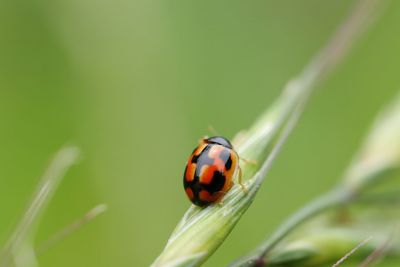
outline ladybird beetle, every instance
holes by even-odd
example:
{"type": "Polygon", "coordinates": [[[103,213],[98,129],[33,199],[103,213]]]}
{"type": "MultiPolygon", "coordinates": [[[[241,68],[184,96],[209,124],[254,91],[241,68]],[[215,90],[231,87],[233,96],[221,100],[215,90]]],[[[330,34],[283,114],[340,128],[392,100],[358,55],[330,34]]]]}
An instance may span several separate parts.
{"type": "Polygon", "coordinates": [[[201,140],[199,146],[195,148],[188,160],[184,173],[183,182],[184,188],[187,195],[193,204],[203,207],[215,202],[219,200],[233,185],[233,181],[232,180],[237,169],[239,172],[239,182],[240,184],[241,173],[239,163],[239,157],[237,153],[233,148],[232,144],[226,138],[219,136],[213,136],[215,137],[206,138],[201,140]]]}

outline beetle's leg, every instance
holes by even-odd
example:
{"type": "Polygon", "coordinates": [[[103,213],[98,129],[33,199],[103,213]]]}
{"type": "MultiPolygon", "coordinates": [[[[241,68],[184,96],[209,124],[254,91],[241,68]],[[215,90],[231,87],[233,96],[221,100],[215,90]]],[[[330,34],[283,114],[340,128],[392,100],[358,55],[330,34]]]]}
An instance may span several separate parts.
{"type": "Polygon", "coordinates": [[[244,163],[252,165],[256,165],[259,163],[255,160],[250,160],[243,158],[240,157],[240,161],[241,159],[244,163]]]}
{"type": "Polygon", "coordinates": [[[218,193],[222,193],[221,197],[216,201],[216,204],[220,207],[222,207],[224,203],[222,200],[224,196],[226,193],[227,192],[221,191],[216,192],[218,193]]]}
{"type": "Polygon", "coordinates": [[[238,182],[240,186],[241,186],[243,191],[247,194],[248,193],[248,189],[246,187],[243,183],[242,178],[242,171],[239,165],[239,171],[238,182]]]}
{"type": "Polygon", "coordinates": [[[219,136],[219,134],[218,133],[212,125],[209,125],[208,127],[208,131],[215,136],[219,136]]]}

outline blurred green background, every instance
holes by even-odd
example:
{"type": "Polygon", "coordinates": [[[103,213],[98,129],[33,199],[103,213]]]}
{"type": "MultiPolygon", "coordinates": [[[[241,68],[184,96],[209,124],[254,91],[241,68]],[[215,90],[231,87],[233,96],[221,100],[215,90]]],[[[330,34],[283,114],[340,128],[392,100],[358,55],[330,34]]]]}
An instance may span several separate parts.
{"type": "MultiPolygon", "coordinates": [[[[250,126],[255,119],[279,94],[287,80],[298,73],[317,49],[323,45],[353,5],[353,1],[344,0],[332,1],[305,0],[299,1],[113,1],[96,0],[43,1],[0,0],[0,243],[5,241],[23,212],[51,155],[65,143],[77,144],[83,151],[83,160],[69,172],[51,203],[39,230],[37,244],[99,203],[107,203],[110,210],[39,257],[42,266],[148,266],[161,251],[170,233],[189,205],[182,188],[182,174],[186,160],[200,137],[210,134],[207,129],[210,124],[222,135],[231,138],[240,130],[250,126]]],[[[313,197],[333,186],[349,162],[377,111],[392,98],[400,87],[400,1],[392,1],[382,18],[360,41],[330,79],[324,82],[313,97],[299,125],[285,146],[256,200],[226,241],[205,266],[222,266],[252,248],[277,226],[286,217],[313,197]]],[[[398,262],[393,261],[379,266],[398,266],[398,262]]]]}

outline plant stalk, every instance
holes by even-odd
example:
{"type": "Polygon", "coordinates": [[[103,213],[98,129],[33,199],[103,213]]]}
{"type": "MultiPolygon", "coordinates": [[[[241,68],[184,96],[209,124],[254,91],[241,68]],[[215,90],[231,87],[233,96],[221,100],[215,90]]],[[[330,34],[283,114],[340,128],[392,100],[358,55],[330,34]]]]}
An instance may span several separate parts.
{"type": "Polygon", "coordinates": [[[348,202],[352,199],[353,194],[348,190],[342,187],[338,187],[318,197],[292,215],[282,224],[279,227],[271,236],[254,251],[248,255],[236,261],[230,265],[231,267],[238,266],[265,266],[264,258],[276,245],[296,228],[304,222],[318,214],[327,210],[348,202]]]}

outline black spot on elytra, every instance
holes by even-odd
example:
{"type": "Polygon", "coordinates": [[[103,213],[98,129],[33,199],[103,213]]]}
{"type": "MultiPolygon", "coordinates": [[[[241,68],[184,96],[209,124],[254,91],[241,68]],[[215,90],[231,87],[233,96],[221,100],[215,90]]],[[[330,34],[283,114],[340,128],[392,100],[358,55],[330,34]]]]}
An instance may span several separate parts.
{"type": "Polygon", "coordinates": [[[201,154],[199,155],[194,155],[192,158],[191,163],[197,163],[198,159],[199,158],[201,154]]]}
{"type": "Polygon", "coordinates": [[[212,179],[210,184],[205,184],[203,185],[206,190],[211,194],[221,191],[224,186],[226,179],[223,173],[219,172],[220,171],[215,171],[212,179]]]}
{"type": "Polygon", "coordinates": [[[225,166],[226,170],[230,170],[232,166],[232,160],[230,155],[227,161],[226,160],[225,166]]]}
{"type": "Polygon", "coordinates": [[[191,163],[194,163],[198,165],[202,162],[199,161],[204,161],[204,157],[208,157],[208,151],[209,151],[211,147],[212,146],[209,145],[205,146],[203,150],[197,155],[194,155],[191,161],[191,163]]]}
{"type": "Polygon", "coordinates": [[[227,149],[222,150],[219,156],[221,160],[225,163],[225,167],[227,171],[228,170],[231,168],[232,164],[231,154],[231,150],[227,149]]]}

